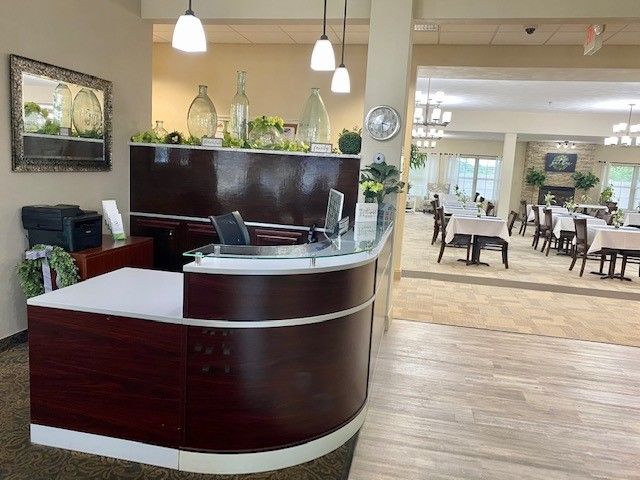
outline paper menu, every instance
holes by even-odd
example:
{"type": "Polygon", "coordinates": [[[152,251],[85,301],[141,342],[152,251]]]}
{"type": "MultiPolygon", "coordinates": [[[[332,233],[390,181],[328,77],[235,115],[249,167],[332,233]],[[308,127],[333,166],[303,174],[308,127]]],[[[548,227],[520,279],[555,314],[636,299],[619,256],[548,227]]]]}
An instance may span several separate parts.
{"type": "Polygon", "coordinates": [[[114,240],[124,240],[126,237],[124,230],[123,221],[115,200],[102,200],[103,212],[103,216],[108,227],[112,233],[114,240]]]}

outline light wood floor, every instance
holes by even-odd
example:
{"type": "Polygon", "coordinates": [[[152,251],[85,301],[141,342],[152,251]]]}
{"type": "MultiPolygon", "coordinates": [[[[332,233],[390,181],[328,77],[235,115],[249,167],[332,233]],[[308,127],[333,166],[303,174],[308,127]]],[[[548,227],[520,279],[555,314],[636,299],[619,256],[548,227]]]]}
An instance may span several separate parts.
{"type": "Polygon", "coordinates": [[[395,320],[383,343],[370,398],[370,409],[358,443],[350,476],[351,480],[446,479],[527,480],[640,479],[640,348],[629,347],[395,320]]]}

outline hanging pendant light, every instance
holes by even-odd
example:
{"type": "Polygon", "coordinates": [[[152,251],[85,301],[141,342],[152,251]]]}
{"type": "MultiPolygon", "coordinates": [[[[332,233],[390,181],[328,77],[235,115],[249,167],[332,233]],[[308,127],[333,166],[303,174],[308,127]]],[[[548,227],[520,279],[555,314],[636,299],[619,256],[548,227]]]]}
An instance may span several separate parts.
{"type": "Polygon", "coordinates": [[[334,71],[331,87],[332,92],[337,93],[350,93],[350,78],[349,73],[344,63],[345,42],[347,9],[347,0],[345,0],[344,5],[343,27],[342,38],[341,65],[334,71]]]}
{"type": "Polygon", "coordinates": [[[191,0],[189,0],[188,8],[185,13],[179,17],[173,32],[172,43],[172,47],[182,51],[191,53],[202,52],[206,52],[207,48],[207,43],[205,33],[201,21],[195,15],[191,7],[191,0]]]}
{"type": "Polygon", "coordinates": [[[335,71],[335,56],[333,47],[326,34],[327,0],[324,0],[323,30],[323,34],[315,43],[311,59],[311,69],[315,71],[335,71]]]}

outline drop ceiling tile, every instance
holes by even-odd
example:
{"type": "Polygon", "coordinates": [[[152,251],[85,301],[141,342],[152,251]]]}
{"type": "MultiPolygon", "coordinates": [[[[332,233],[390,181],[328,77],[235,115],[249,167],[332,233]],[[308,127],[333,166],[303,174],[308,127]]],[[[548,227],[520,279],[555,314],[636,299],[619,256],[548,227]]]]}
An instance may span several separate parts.
{"type": "Polygon", "coordinates": [[[283,24],[279,25],[280,29],[288,33],[295,32],[313,32],[318,34],[318,37],[322,31],[322,24],[323,23],[319,22],[315,24],[283,24]]]}
{"type": "Polygon", "coordinates": [[[559,25],[558,33],[559,32],[571,32],[575,33],[579,32],[584,34],[585,31],[587,27],[587,24],[561,24],[563,25],[559,25]]]}
{"type": "MultiPolygon", "coordinates": [[[[632,23],[625,26],[624,27],[624,31],[632,31],[636,32],[640,31],[640,23],[632,23]]],[[[606,27],[609,28],[609,26],[606,27]]]]}
{"type": "MultiPolygon", "coordinates": [[[[358,32],[369,33],[369,24],[360,24],[350,23],[349,18],[347,18],[347,27],[348,31],[354,32],[358,32]]],[[[342,23],[341,22],[337,23],[333,23],[329,25],[336,30],[342,30],[342,23]]]]}
{"type": "Polygon", "coordinates": [[[353,32],[347,31],[346,40],[346,44],[368,44],[369,38],[369,32],[353,32]]]}
{"type": "Polygon", "coordinates": [[[438,44],[438,32],[434,32],[414,31],[413,34],[413,43],[418,44],[438,44]]]}
{"type": "Polygon", "coordinates": [[[229,26],[237,32],[241,33],[248,32],[282,32],[281,28],[275,24],[235,24],[229,26]]]}
{"type": "MultiPolygon", "coordinates": [[[[524,31],[526,23],[520,24],[503,24],[499,26],[499,32],[522,32],[524,36],[526,34],[524,31]]],[[[536,32],[553,32],[557,31],[560,25],[556,24],[536,24],[536,32]]]]}
{"type": "Polygon", "coordinates": [[[289,32],[288,35],[292,38],[295,43],[300,44],[314,44],[318,39],[320,34],[316,32],[289,32]]]}
{"type": "Polygon", "coordinates": [[[153,35],[153,42],[156,43],[168,43],[171,41],[159,35],[153,35]]]}
{"type": "Polygon", "coordinates": [[[212,43],[227,44],[247,44],[251,42],[242,35],[236,32],[231,31],[229,32],[206,32],[207,41],[212,43]]]}
{"type": "Polygon", "coordinates": [[[582,45],[584,40],[585,35],[584,32],[570,31],[559,31],[551,36],[546,43],[548,45],[582,45]]]}
{"type": "Polygon", "coordinates": [[[248,39],[251,43],[258,44],[293,44],[294,41],[289,35],[282,31],[276,32],[264,31],[259,32],[243,32],[242,35],[248,39]]]}
{"type": "Polygon", "coordinates": [[[173,32],[175,25],[176,24],[154,24],[153,27],[153,33],[155,34],[159,34],[169,32],[173,32]]]}
{"type": "Polygon", "coordinates": [[[469,31],[467,32],[457,31],[444,32],[440,32],[440,44],[463,44],[482,45],[486,45],[490,43],[493,37],[494,33],[493,31],[487,32],[475,32],[469,31]]]}
{"type": "Polygon", "coordinates": [[[640,31],[622,31],[613,35],[608,39],[603,41],[608,45],[640,45],[640,31]]]}
{"type": "Polygon", "coordinates": [[[228,25],[220,24],[204,24],[203,26],[206,32],[231,32],[235,31],[228,25]]]}
{"type": "Polygon", "coordinates": [[[534,34],[530,35],[526,34],[524,31],[520,32],[497,32],[492,42],[495,45],[542,45],[550,38],[553,32],[543,32],[537,30],[534,34]]]}
{"type": "Polygon", "coordinates": [[[440,32],[489,32],[493,33],[498,27],[498,25],[492,24],[442,24],[439,26],[440,32]]]}

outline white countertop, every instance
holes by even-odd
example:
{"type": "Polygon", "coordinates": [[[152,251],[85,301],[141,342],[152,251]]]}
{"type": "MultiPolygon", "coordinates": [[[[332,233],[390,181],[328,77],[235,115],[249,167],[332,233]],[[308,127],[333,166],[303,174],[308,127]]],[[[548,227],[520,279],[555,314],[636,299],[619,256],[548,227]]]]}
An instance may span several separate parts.
{"type": "Polygon", "coordinates": [[[34,297],[27,301],[28,305],[144,319],[172,323],[180,323],[183,317],[183,273],[178,273],[132,268],[123,268],[70,286],[34,297]]]}

